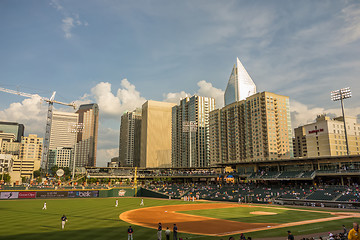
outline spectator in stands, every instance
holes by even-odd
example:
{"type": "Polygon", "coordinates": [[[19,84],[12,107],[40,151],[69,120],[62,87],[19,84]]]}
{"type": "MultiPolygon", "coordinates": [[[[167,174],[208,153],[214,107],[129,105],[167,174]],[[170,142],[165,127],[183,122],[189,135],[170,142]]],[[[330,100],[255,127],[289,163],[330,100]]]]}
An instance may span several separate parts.
{"type": "Polygon", "coordinates": [[[353,224],[353,229],[350,230],[348,234],[348,239],[351,240],[360,240],[359,228],[359,224],[355,222],[353,224]]]}
{"type": "Polygon", "coordinates": [[[291,231],[287,231],[288,233],[288,238],[286,239],[290,240],[294,240],[294,236],[292,235],[291,231]]]}

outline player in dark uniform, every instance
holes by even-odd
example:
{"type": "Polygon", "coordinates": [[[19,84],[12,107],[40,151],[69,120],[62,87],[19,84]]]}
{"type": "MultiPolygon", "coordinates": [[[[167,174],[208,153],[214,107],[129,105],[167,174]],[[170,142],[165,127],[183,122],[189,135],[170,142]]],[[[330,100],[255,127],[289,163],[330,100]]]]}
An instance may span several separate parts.
{"type": "Polygon", "coordinates": [[[62,229],[64,229],[65,225],[66,220],[67,222],[67,218],[64,214],[61,218],[62,225],[62,229]]]}
{"type": "Polygon", "coordinates": [[[173,240],[177,240],[177,235],[178,229],[176,225],[177,224],[174,224],[173,231],[173,240]]]}
{"type": "Polygon", "coordinates": [[[158,240],[161,240],[162,236],[162,226],[160,222],[158,225],[158,227],[157,236],[158,240]]]}
{"type": "Polygon", "coordinates": [[[288,238],[286,239],[290,240],[294,240],[294,236],[292,235],[291,231],[287,231],[288,233],[288,238]]]}
{"type": "Polygon", "coordinates": [[[131,226],[129,226],[128,231],[128,240],[133,240],[133,230],[131,226]]]}

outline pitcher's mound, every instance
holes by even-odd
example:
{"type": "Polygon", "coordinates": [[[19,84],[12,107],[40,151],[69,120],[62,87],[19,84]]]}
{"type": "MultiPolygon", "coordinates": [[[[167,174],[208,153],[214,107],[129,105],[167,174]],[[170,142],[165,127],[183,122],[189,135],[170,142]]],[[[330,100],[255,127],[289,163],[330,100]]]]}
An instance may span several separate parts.
{"type": "Polygon", "coordinates": [[[272,212],[258,211],[253,211],[255,212],[250,212],[250,214],[259,215],[276,215],[277,213],[272,212]]]}

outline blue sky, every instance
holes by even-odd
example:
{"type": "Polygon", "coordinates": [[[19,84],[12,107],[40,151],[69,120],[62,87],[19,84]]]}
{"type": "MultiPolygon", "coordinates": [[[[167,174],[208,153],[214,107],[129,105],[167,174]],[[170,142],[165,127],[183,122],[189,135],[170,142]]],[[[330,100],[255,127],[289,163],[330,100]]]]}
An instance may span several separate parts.
{"type": "MultiPolygon", "coordinates": [[[[145,100],[176,101],[187,94],[197,94],[215,97],[219,107],[222,103],[222,96],[236,58],[240,59],[260,91],[269,91],[290,96],[293,127],[315,120],[316,114],[327,113],[334,116],[340,113],[339,104],[330,101],[330,91],[345,87],[351,87],[354,96],[346,102],[347,113],[357,116],[360,112],[360,2],[348,0],[318,1],[267,1],[213,1],[209,0],[167,1],[103,1],[80,0],[76,1],[14,0],[2,0],[0,4],[0,86],[49,97],[53,91],[57,91],[56,99],[65,102],[99,102],[101,114],[100,118],[98,166],[102,166],[117,153],[121,112],[140,106],[145,100]]],[[[26,134],[35,133],[43,135],[45,128],[46,104],[40,104],[38,98],[28,99],[0,92],[0,120],[15,121],[25,124],[26,134]]],[[[58,105],[58,110],[67,110],[58,105]]]]}

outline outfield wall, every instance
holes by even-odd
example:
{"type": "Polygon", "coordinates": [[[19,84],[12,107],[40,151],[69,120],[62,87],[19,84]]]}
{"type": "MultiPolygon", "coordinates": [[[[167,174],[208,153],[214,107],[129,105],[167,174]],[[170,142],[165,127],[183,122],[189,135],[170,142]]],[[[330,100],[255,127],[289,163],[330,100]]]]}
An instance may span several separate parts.
{"type": "Polygon", "coordinates": [[[13,199],[46,199],[69,198],[94,198],[101,197],[99,198],[114,197],[135,197],[135,188],[113,188],[115,189],[102,190],[104,189],[98,190],[76,190],[72,191],[66,190],[24,190],[12,191],[6,190],[0,191],[0,200],[13,199]]]}

